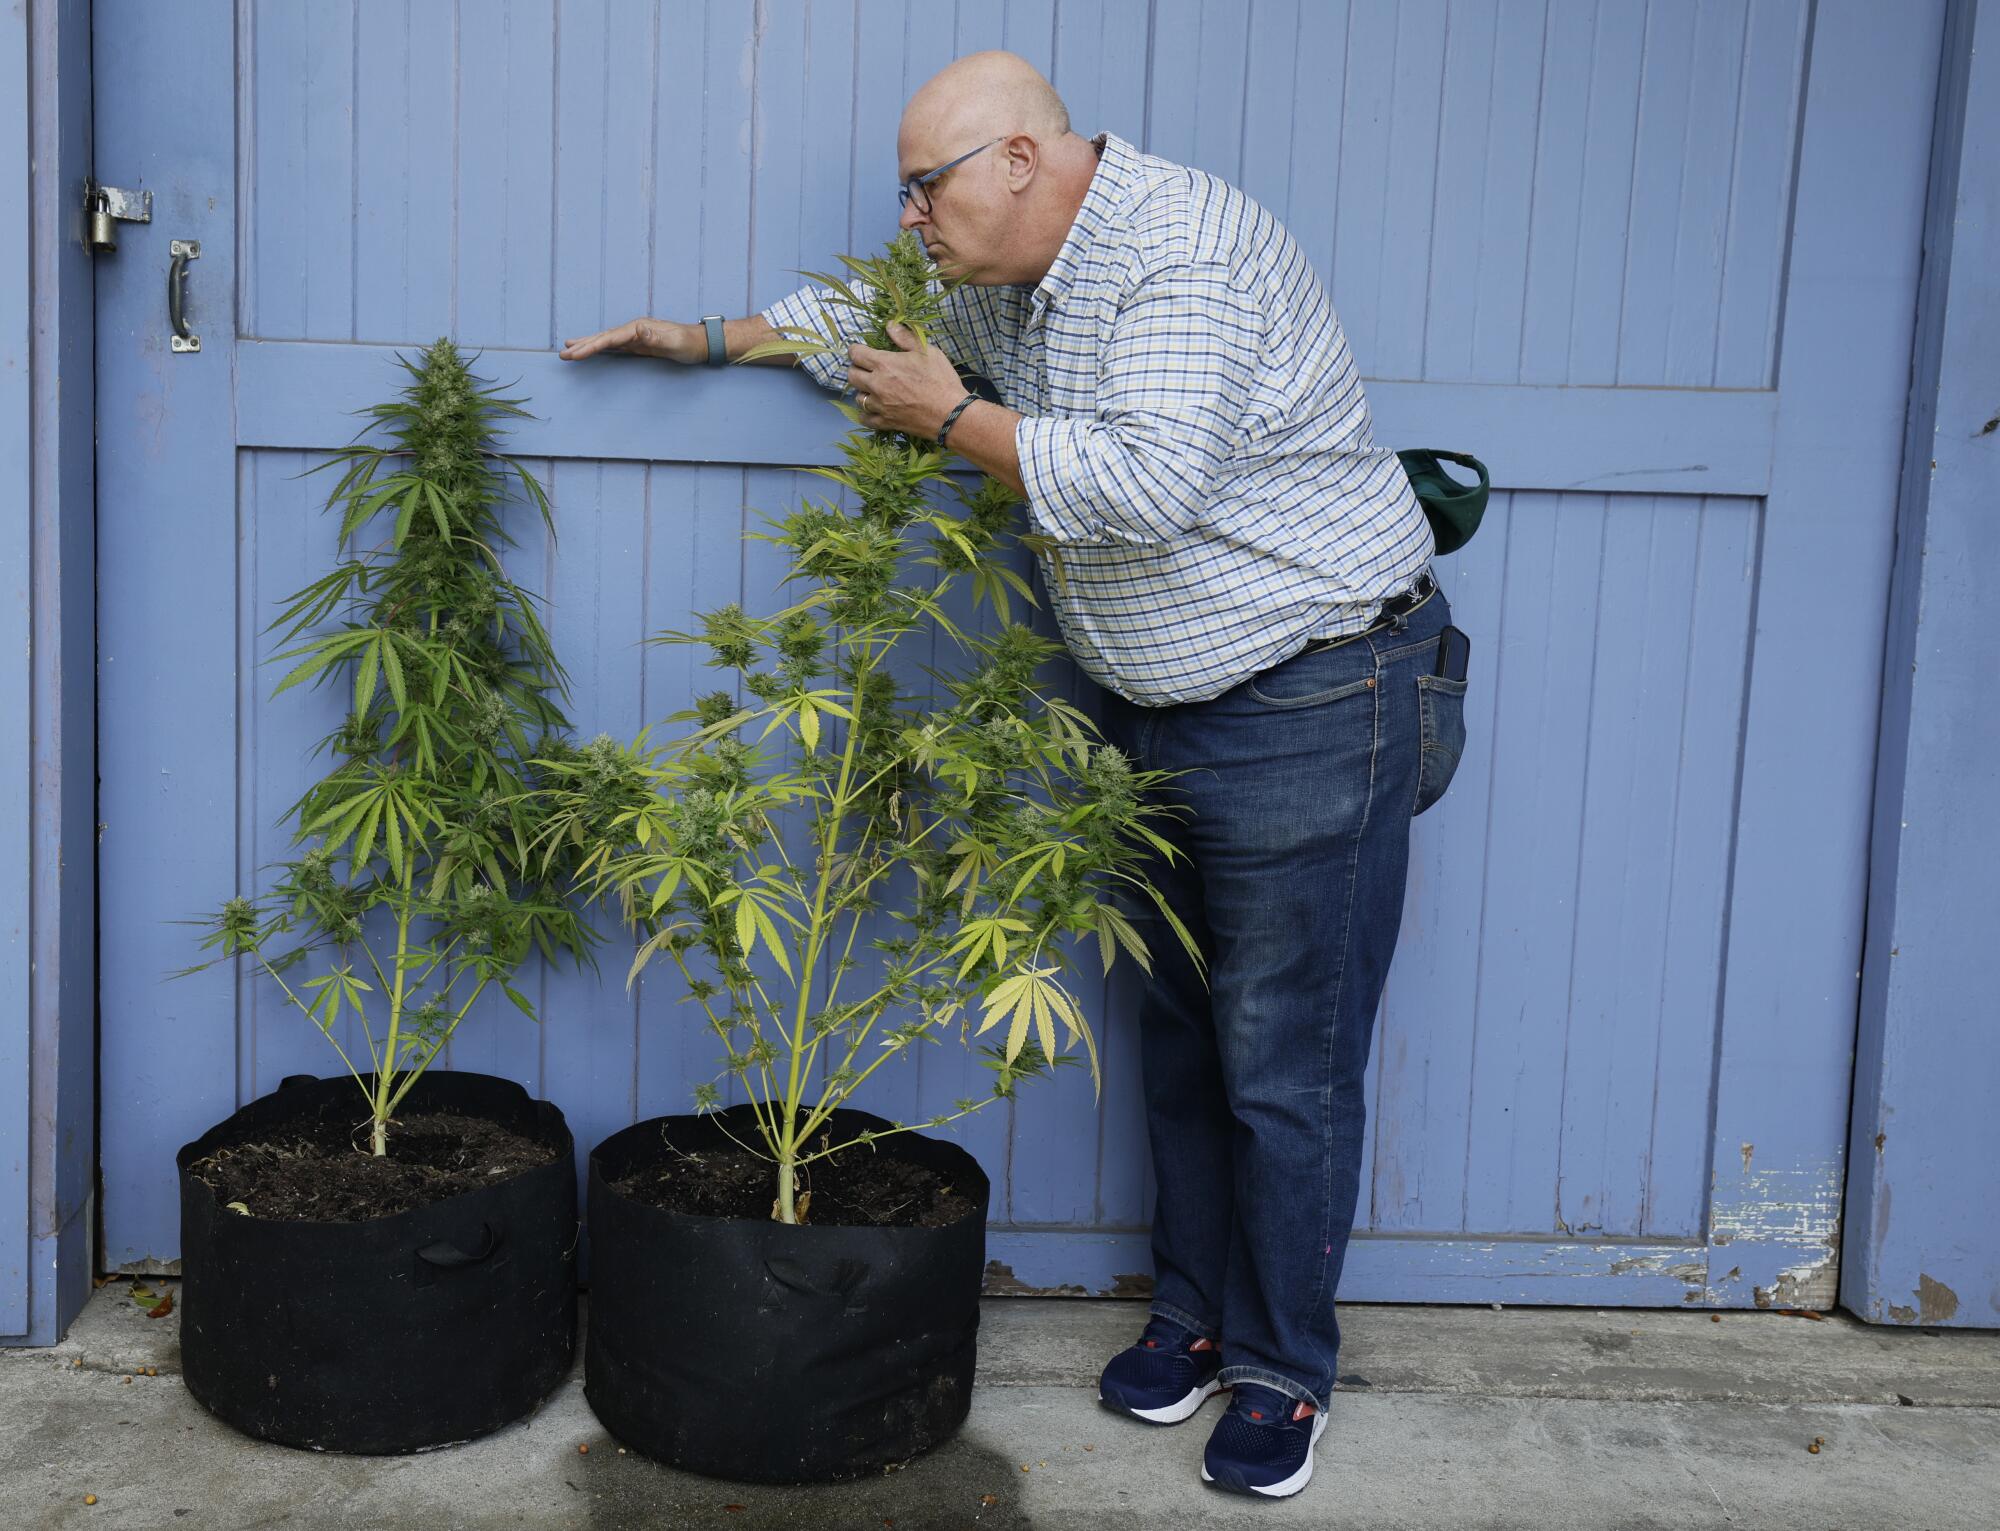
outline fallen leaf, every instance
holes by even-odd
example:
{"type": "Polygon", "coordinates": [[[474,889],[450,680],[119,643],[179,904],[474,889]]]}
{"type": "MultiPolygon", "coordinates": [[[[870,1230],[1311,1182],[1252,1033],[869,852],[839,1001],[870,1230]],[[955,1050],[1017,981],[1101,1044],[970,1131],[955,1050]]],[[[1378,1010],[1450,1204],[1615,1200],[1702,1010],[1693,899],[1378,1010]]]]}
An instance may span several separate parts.
{"type": "Polygon", "coordinates": [[[742,1512],[745,1508],[743,1504],[730,1503],[723,1506],[725,1512],[742,1512]]]}
{"type": "Polygon", "coordinates": [[[999,1502],[997,1495],[988,1493],[981,1496],[980,1503],[984,1506],[994,1506],[999,1502]]]}
{"type": "Polygon", "coordinates": [[[156,1319],[169,1315],[173,1309],[174,1301],[172,1293],[162,1295],[156,1306],[146,1309],[147,1318],[156,1319]]]}

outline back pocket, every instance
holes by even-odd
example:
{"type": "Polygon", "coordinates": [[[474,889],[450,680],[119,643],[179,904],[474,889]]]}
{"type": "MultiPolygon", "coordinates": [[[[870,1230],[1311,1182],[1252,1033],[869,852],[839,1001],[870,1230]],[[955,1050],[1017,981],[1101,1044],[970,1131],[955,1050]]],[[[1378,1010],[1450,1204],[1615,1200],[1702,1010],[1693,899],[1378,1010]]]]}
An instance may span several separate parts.
{"type": "Polygon", "coordinates": [[[1420,764],[1416,799],[1411,816],[1421,815],[1444,795],[1457,770],[1465,744],[1464,701],[1468,682],[1431,675],[1417,676],[1420,708],[1420,764]]]}

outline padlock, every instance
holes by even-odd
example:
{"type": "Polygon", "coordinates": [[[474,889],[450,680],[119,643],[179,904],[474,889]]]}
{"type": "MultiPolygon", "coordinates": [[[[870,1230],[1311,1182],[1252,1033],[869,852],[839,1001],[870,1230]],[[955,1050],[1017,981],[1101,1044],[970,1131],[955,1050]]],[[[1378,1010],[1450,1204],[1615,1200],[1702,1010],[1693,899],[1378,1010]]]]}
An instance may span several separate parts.
{"type": "Polygon", "coordinates": [[[98,252],[113,252],[117,249],[116,220],[110,210],[108,196],[100,190],[95,197],[89,216],[89,243],[92,250],[98,252]]]}

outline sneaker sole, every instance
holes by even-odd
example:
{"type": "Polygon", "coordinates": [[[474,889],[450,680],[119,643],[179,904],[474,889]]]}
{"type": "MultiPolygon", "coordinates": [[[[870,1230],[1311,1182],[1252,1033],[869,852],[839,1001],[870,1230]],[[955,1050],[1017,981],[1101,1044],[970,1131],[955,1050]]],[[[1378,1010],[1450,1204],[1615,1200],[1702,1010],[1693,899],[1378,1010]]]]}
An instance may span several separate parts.
{"type": "Polygon", "coordinates": [[[1211,1380],[1174,1403],[1154,1409],[1140,1409],[1121,1404],[1106,1398],[1100,1390],[1098,1397],[1101,1404],[1108,1409],[1150,1424],[1169,1425],[1183,1422],[1197,1412],[1208,1399],[1226,1389],[1219,1381],[1211,1380]]]}
{"type": "Polygon", "coordinates": [[[1229,1492],[1247,1493],[1265,1497],[1279,1498],[1294,1496],[1306,1487],[1312,1476],[1316,1446],[1326,1427],[1328,1415],[1323,1410],[1316,1415],[1310,1444],[1304,1461],[1300,1468],[1284,1480],[1267,1486],[1225,1484],[1213,1478],[1204,1463],[1201,1472],[1202,1481],[1210,1486],[1229,1492]]]}

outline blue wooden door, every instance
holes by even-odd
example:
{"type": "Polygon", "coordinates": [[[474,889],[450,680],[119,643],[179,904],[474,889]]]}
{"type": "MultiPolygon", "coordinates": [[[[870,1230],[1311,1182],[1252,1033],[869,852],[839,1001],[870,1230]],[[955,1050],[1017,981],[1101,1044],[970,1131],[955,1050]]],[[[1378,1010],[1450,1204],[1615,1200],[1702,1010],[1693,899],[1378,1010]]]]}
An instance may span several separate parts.
{"type": "MultiPolygon", "coordinates": [[[[563,365],[556,344],[634,315],[748,311],[839,251],[872,249],[893,229],[894,124],[909,90],[957,53],[1005,45],[1049,69],[1077,121],[1235,179],[1289,222],[1328,279],[1389,443],[1472,448],[1501,487],[1481,537],[1441,570],[1475,653],[1470,748],[1450,796],[1417,826],[1405,935],[1380,1019],[1363,1212],[1342,1295],[1362,1299],[1827,1305],[1834,1283],[1885,592],[1941,4],[1595,0],[1008,0],[1008,4],[329,0],[310,6],[97,2],[98,174],[155,191],[154,223],[99,272],[104,1234],[112,1266],[174,1259],[173,1148],[289,1072],[328,1067],[318,1039],[247,976],[162,981],[191,951],[183,919],[256,882],[330,715],[296,692],[271,703],[264,621],[333,554],[322,479],[300,479],[400,377],[392,352],[448,333],[533,402],[512,443],[553,491],[561,542],[523,541],[514,572],[548,596],[582,731],[629,735],[703,684],[684,656],[638,644],[699,606],[769,597],[776,567],[740,533],[800,491],[785,465],[825,460],[838,421],[800,377],[680,371],[637,358],[563,365]],[[200,353],[169,352],[161,294],[168,238],[200,240],[189,283],[200,353]]],[[[1105,1100],[1066,1079],[965,1130],[995,1180],[994,1289],[1143,1290],[1149,1191],[1128,990],[1091,995],[1105,1044],[1105,1100]]],[[[640,1116],[684,1109],[714,1060],[662,974],[637,987],[540,974],[541,1028],[502,1006],[468,1024],[450,1063],[513,1076],[562,1104],[584,1144],[640,1116]]],[[[945,1046],[868,1102],[903,1119],[970,1092],[971,1061],[945,1046]]]]}

